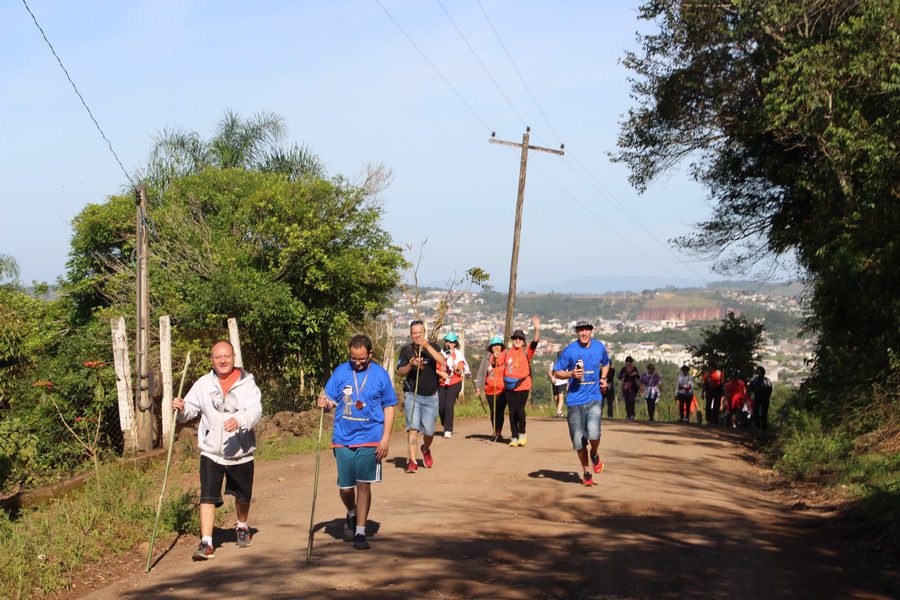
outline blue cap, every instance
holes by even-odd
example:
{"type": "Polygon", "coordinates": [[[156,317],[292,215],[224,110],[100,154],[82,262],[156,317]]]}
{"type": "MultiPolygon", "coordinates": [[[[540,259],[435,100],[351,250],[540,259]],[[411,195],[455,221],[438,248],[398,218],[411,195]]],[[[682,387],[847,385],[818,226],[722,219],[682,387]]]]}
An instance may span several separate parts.
{"type": "Polygon", "coordinates": [[[444,336],[444,340],[450,342],[458,342],[459,339],[456,333],[451,331],[451,332],[444,336]]]}
{"type": "Polygon", "coordinates": [[[489,346],[500,345],[504,345],[503,340],[500,336],[494,336],[490,339],[489,344],[489,346]]]}

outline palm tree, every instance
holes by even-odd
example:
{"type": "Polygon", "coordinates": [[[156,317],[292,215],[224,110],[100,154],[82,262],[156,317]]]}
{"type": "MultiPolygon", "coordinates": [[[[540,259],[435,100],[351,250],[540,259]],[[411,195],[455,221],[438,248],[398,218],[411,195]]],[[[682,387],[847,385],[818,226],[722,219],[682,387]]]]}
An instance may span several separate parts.
{"type": "Polygon", "coordinates": [[[0,254],[0,285],[15,285],[18,279],[20,273],[18,263],[12,256],[4,254],[0,254]],[[1,284],[5,280],[10,280],[5,284],[1,284]]]}
{"type": "Polygon", "coordinates": [[[288,131],[280,114],[259,113],[246,120],[229,109],[220,120],[212,137],[204,141],[197,132],[182,129],[164,130],[155,137],[148,167],[143,177],[152,187],[165,188],[175,178],[197,172],[205,168],[235,168],[285,174],[292,180],[308,177],[324,177],[326,173],[321,160],[305,146],[294,144],[286,148],[279,144],[288,131]]]}

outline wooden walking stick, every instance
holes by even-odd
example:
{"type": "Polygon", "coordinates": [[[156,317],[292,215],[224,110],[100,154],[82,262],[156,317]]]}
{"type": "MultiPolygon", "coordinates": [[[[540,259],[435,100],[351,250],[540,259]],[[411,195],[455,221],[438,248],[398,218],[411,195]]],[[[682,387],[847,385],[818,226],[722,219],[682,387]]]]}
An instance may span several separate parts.
{"type": "Polygon", "coordinates": [[[307,562],[311,561],[314,536],[314,518],[317,496],[319,472],[320,468],[320,458],[322,442],[325,407],[320,408],[320,418],[318,432],[316,451],[315,468],[312,503],[308,536],[308,541],[306,558],[307,562]]]}
{"type": "MultiPolygon", "coordinates": [[[[152,533],[149,545],[147,559],[145,568],[145,572],[150,572],[152,556],[161,512],[167,485],[167,480],[172,457],[175,435],[176,426],[177,410],[173,410],[172,425],[169,435],[167,457],[164,472],[164,477],[160,494],[152,533]]],[[[185,380],[190,362],[191,353],[188,350],[181,376],[178,393],[178,398],[182,397],[185,380]]]]}

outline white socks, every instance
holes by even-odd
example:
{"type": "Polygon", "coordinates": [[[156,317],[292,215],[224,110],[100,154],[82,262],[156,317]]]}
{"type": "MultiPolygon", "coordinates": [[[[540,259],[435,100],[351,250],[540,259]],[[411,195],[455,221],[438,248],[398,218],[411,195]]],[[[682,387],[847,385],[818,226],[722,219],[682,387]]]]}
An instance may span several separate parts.
{"type": "Polygon", "coordinates": [[[365,536],[365,526],[357,526],[355,530],[355,535],[361,535],[365,536]]]}
{"type": "Polygon", "coordinates": [[[210,546],[212,546],[212,536],[204,536],[202,537],[201,538],[201,543],[206,543],[210,546]]]}

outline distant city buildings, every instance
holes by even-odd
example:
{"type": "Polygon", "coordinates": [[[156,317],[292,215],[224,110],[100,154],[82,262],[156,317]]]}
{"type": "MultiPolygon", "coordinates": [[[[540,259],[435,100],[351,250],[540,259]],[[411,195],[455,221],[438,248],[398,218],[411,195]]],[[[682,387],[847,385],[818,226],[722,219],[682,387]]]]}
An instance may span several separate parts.
{"type": "MultiPolygon", "coordinates": [[[[693,361],[683,344],[665,339],[667,331],[682,332],[705,326],[726,316],[728,312],[742,313],[732,305],[751,306],[763,311],[781,311],[800,317],[800,303],[795,297],[743,292],[728,289],[716,291],[722,302],[700,302],[680,299],[675,291],[657,292],[648,303],[652,306],[639,308],[634,318],[605,318],[594,315],[595,336],[606,343],[613,358],[619,362],[629,355],[639,362],[667,362],[681,365],[693,361]],[[632,340],[646,334],[648,339],[626,342],[616,338],[626,337],[632,340]]],[[[502,335],[505,323],[505,311],[487,312],[483,298],[476,292],[469,291],[462,294],[446,313],[440,335],[449,331],[464,332],[467,347],[475,354],[494,335],[502,335]]],[[[761,362],[771,380],[796,384],[806,377],[813,353],[814,339],[766,339],[761,362]]],[[[541,332],[542,342],[537,351],[539,365],[543,365],[552,360],[556,353],[575,338],[574,327],[576,319],[592,316],[578,314],[564,318],[542,315],[541,332]]],[[[408,297],[401,295],[388,311],[393,317],[395,325],[394,335],[399,344],[408,334],[408,323],[415,318],[416,312],[408,297]]],[[[419,313],[428,326],[447,295],[446,290],[428,290],[420,293],[418,300],[419,313]]],[[[515,323],[526,323],[531,315],[516,314],[515,323]]]]}

